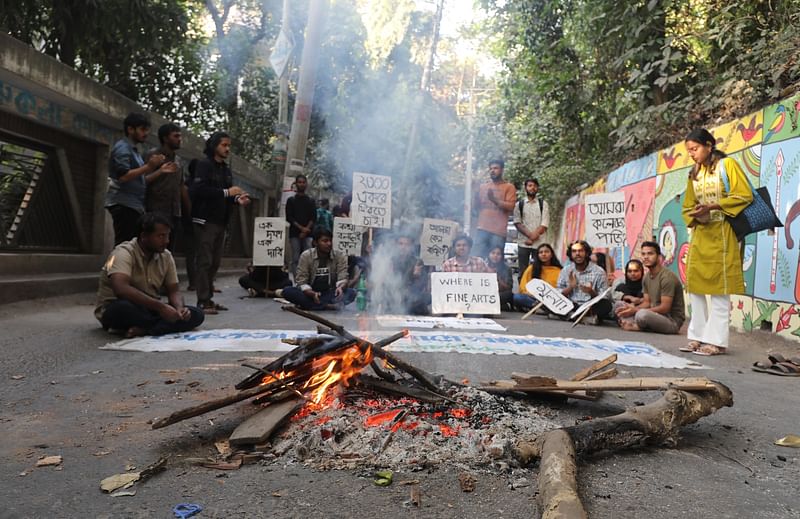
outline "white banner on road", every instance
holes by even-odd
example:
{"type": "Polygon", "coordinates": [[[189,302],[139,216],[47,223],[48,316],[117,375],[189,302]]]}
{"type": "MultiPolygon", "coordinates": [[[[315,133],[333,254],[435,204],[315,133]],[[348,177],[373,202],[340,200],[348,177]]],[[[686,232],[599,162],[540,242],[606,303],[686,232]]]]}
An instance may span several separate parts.
{"type": "Polygon", "coordinates": [[[355,172],[353,176],[353,194],[350,214],[353,224],[366,227],[379,228],[391,228],[391,177],[386,176],[355,172]]]}
{"type": "Polygon", "coordinates": [[[254,224],[253,257],[253,266],[281,266],[284,264],[286,219],[278,217],[256,217],[254,224]]]}
{"type": "Polygon", "coordinates": [[[335,217],[333,228],[333,249],[340,252],[348,256],[352,255],[361,256],[362,244],[364,228],[354,225],[351,218],[335,217]]]}
{"type": "Polygon", "coordinates": [[[431,219],[425,218],[423,221],[422,233],[420,239],[420,256],[425,266],[434,266],[441,265],[447,257],[458,229],[457,222],[447,220],[431,219]]]}
{"type": "Polygon", "coordinates": [[[495,273],[432,272],[431,279],[432,313],[437,314],[446,313],[501,314],[497,278],[495,273]]]}
{"type": "Polygon", "coordinates": [[[507,329],[494,320],[487,318],[471,318],[439,317],[400,315],[378,315],[376,318],[379,326],[392,329],[405,328],[440,329],[453,329],[470,330],[479,329],[500,331],[504,331],[507,329]]]}
{"type": "Polygon", "coordinates": [[[619,192],[589,195],[585,196],[585,228],[586,240],[593,248],[600,247],[619,247],[624,245],[626,238],[625,209],[625,193],[619,192]]]}
{"type": "MultiPolygon", "coordinates": [[[[438,331],[410,331],[409,336],[393,343],[386,348],[395,352],[406,352],[534,355],[548,357],[559,357],[594,361],[601,360],[612,354],[618,354],[617,364],[654,368],[709,368],[691,360],[665,353],[646,343],[605,339],[596,340],[538,337],[530,335],[503,335],[491,333],[444,332],[438,331]]],[[[190,351],[197,352],[221,351],[234,352],[274,352],[276,356],[291,350],[293,346],[283,343],[281,339],[315,336],[315,332],[296,330],[266,330],[221,329],[206,331],[202,330],[156,337],[143,337],[123,340],[105,345],[100,349],[148,352],[190,351]]],[[[390,332],[381,330],[358,332],[363,337],[368,337],[373,340],[388,336],[390,332]]]]}

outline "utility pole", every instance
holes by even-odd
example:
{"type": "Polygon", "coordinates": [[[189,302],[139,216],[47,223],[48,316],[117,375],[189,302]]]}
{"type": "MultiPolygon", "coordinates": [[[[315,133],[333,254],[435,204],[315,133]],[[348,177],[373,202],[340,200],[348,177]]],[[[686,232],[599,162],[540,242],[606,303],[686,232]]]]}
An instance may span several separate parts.
{"type": "Polygon", "coordinates": [[[330,0],[311,0],[309,8],[308,20],[300,68],[300,74],[293,114],[288,149],[285,175],[294,177],[302,173],[305,165],[305,158],[316,79],[317,65],[321,44],[322,32],[330,0]]]}
{"type": "MultiPolygon", "coordinates": [[[[272,216],[278,216],[280,210],[283,186],[283,180],[286,167],[289,131],[288,118],[288,96],[290,63],[286,64],[280,72],[279,83],[278,116],[278,122],[275,127],[276,138],[273,144],[272,160],[276,179],[275,194],[276,205],[270,209],[272,216]]],[[[281,38],[289,40],[290,46],[289,10],[290,0],[283,0],[281,30],[278,42],[285,43],[281,38]]]]}

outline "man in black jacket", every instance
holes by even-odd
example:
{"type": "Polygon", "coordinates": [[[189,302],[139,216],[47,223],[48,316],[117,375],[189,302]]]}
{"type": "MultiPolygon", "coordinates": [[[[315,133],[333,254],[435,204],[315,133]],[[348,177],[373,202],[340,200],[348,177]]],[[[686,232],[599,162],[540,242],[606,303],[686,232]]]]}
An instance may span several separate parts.
{"type": "Polygon", "coordinates": [[[190,189],[192,201],[192,218],[196,243],[196,270],[194,283],[196,288],[198,305],[206,314],[217,314],[219,310],[228,310],[223,306],[215,303],[212,299],[213,281],[220,264],[225,231],[232,207],[236,205],[247,206],[250,202],[249,195],[238,186],[233,186],[232,172],[225,161],[230,154],[231,138],[226,132],[216,132],[208,139],[204,152],[206,157],[197,162],[194,179],[190,189]]]}

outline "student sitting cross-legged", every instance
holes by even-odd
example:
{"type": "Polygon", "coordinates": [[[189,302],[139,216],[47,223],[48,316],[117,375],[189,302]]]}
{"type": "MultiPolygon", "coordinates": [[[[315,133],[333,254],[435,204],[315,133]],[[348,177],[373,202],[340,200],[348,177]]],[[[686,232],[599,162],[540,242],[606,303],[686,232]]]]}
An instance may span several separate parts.
{"type": "Polygon", "coordinates": [[[303,252],[299,257],[297,270],[295,276],[296,286],[284,288],[282,294],[284,298],[303,309],[308,310],[339,310],[344,306],[352,302],[355,298],[355,290],[346,287],[348,280],[347,257],[343,253],[333,250],[332,232],[325,228],[319,227],[315,230],[314,239],[315,246],[303,252]]]}

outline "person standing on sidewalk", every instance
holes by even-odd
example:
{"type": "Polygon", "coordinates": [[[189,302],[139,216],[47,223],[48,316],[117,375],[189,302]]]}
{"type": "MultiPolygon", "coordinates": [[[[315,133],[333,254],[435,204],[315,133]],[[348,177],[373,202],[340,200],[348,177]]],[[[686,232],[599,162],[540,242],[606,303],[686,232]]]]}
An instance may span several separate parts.
{"type": "Polygon", "coordinates": [[[686,272],[687,288],[691,306],[691,318],[687,333],[689,343],[681,351],[690,351],[699,355],[717,355],[726,353],[729,342],[730,308],[730,294],[744,294],[743,262],[739,243],[733,228],[726,218],[736,216],[753,201],[752,191],[743,171],[737,162],[715,148],[715,138],[706,129],[698,128],[689,133],[685,140],[686,150],[695,163],[689,174],[686,191],[682,206],[683,218],[691,233],[686,272]],[[724,173],[727,177],[728,185],[720,178],[724,173]],[[707,297],[711,299],[710,312],[707,297]]]}
{"type": "Polygon", "coordinates": [[[200,325],[204,319],[203,311],[194,307],[184,306],[178,287],[178,279],[174,259],[167,248],[170,232],[170,221],[161,214],[146,213],[137,221],[138,232],[136,238],[121,243],[112,251],[102,270],[99,282],[95,315],[104,329],[124,332],[127,338],[145,335],[159,335],[188,331],[200,325]],[[167,302],[160,301],[160,294],[164,290],[167,295],[167,302]]]}
{"type": "Polygon", "coordinates": [[[474,205],[478,210],[478,220],[475,238],[474,255],[481,257],[486,257],[491,249],[497,246],[505,248],[508,220],[513,211],[517,196],[515,186],[503,179],[504,161],[497,158],[489,163],[490,182],[482,184],[475,195],[474,205]]]}
{"type": "Polygon", "coordinates": [[[213,281],[220,265],[225,232],[232,208],[236,205],[247,206],[250,202],[249,195],[238,186],[234,186],[232,173],[226,161],[230,154],[231,137],[226,132],[216,132],[208,139],[204,152],[206,157],[197,162],[194,179],[190,189],[192,201],[192,215],[196,247],[195,278],[194,282],[197,295],[197,304],[207,314],[217,314],[219,310],[227,310],[227,308],[213,301],[213,281]]]}
{"type": "Polygon", "coordinates": [[[172,253],[181,228],[182,206],[183,191],[187,189],[185,185],[185,173],[182,161],[176,154],[182,143],[182,133],[180,127],[173,123],[167,123],[158,128],[160,147],[152,149],[146,154],[145,159],[156,154],[164,155],[165,160],[158,169],[146,175],[146,199],[145,207],[147,212],[158,212],[170,220],[172,228],[171,238],[168,247],[172,253]]]}
{"type": "Polygon", "coordinates": [[[146,185],[145,175],[154,172],[165,162],[165,155],[158,153],[152,154],[145,163],[137,147],[146,141],[150,131],[150,122],[146,116],[140,113],[131,113],[123,120],[123,129],[125,136],[112,146],[109,157],[109,184],[104,206],[112,216],[114,231],[114,246],[118,245],[122,242],[136,237],[138,219],[145,211],[146,185]]]}
{"type": "Polygon", "coordinates": [[[289,224],[289,235],[292,254],[291,272],[295,277],[300,255],[306,250],[311,248],[313,235],[317,212],[316,203],[305,193],[308,186],[307,176],[301,174],[295,178],[295,188],[296,194],[288,199],[286,205],[286,219],[289,224]]]}
{"type": "Polygon", "coordinates": [[[526,196],[515,205],[513,215],[513,221],[518,231],[518,263],[520,280],[532,259],[536,258],[537,249],[545,240],[545,235],[549,225],[549,206],[541,197],[537,197],[539,189],[539,183],[536,178],[526,179],[524,184],[526,196]]]}

